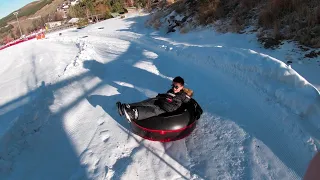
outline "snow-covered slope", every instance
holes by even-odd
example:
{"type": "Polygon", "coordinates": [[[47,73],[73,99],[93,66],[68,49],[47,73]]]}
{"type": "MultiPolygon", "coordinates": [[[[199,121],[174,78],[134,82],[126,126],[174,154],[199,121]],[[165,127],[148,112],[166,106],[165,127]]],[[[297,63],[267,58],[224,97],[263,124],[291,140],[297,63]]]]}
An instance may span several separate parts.
{"type": "Polygon", "coordinates": [[[208,31],[195,32],[185,35],[164,35],[144,27],[144,22],[147,16],[134,16],[123,19],[112,19],[95,24],[80,30],[75,29],[49,34],[45,40],[34,40],[0,51],[0,179],[187,179],[301,179],[311,159],[319,147],[318,141],[320,137],[320,98],[318,90],[294,70],[278,59],[248,42],[240,35],[213,35],[208,31]],[[195,98],[205,111],[195,131],[187,138],[176,142],[162,143],[147,141],[131,133],[129,124],[122,118],[118,116],[115,106],[115,101],[130,102],[139,101],[165,91],[170,87],[171,79],[178,75],[185,78],[187,86],[195,91],[195,98]]]}

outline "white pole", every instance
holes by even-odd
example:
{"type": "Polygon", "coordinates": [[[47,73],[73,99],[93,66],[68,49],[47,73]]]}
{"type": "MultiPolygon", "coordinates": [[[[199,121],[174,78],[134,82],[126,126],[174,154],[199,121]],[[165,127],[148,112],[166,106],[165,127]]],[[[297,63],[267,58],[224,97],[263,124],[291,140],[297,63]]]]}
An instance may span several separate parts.
{"type": "Polygon", "coordinates": [[[18,14],[18,12],[14,12],[13,14],[15,15],[17,20],[20,32],[21,37],[22,37],[22,33],[19,21],[17,16],[18,14]]]}

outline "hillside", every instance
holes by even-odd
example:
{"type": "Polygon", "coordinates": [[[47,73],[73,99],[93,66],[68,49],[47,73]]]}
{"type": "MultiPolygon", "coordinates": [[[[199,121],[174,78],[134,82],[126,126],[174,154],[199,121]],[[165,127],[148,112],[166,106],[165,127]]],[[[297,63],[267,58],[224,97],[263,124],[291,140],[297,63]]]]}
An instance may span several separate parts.
{"type": "MultiPolygon", "coordinates": [[[[119,13],[126,12],[125,7],[132,6],[143,7],[147,4],[147,0],[135,0],[137,1],[129,0],[83,0],[78,4],[70,7],[67,11],[67,16],[70,18],[76,17],[79,18],[88,18],[93,21],[97,16],[100,20],[112,17],[110,13],[119,13]]],[[[20,24],[23,34],[27,34],[36,30],[43,27],[46,22],[62,20],[63,13],[59,12],[56,12],[57,8],[62,5],[65,0],[41,0],[29,4],[18,10],[19,12],[19,20],[20,24]]],[[[8,39],[12,38],[16,39],[20,37],[20,32],[18,28],[18,25],[13,14],[11,14],[4,18],[0,20],[0,43],[4,44],[8,39]]]]}
{"type": "MultiPolygon", "coordinates": [[[[19,18],[26,17],[33,15],[42,8],[47,5],[52,3],[53,0],[40,0],[42,1],[38,1],[32,2],[17,10],[18,12],[19,10],[19,18]]],[[[10,13],[9,15],[1,19],[0,20],[0,27],[6,26],[9,22],[16,19],[16,17],[12,14],[14,13],[10,13]]]]}
{"type": "Polygon", "coordinates": [[[183,33],[185,33],[200,26],[214,26],[216,30],[224,33],[229,32],[244,33],[247,31],[256,32],[259,40],[267,48],[272,48],[278,46],[282,40],[293,40],[298,42],[302,45],[312,48],[320,48],[320,5],[319,0],[232,0],[177,0],[174,4],[167,6],[163,6],[159,11],[155,12],[148,24],[156,28],[166,27],[170,31],[174,29],[183,33]]]}
{"type": "Polygon", "coordinates": [[[53,0],[52,3],[47,6],[45,6],[37,11],[34,15],[35,17],[38,16],[45,16],[56,11],[57,7],[62,4],[65,0],[53,0]]]}
{"type": "MultiPolygon", "coordinates": [[[[58,5],[62,3],[65,0],[39,0],[41,1],[36,1],[28,4],[21,8],[15,11],[19,11],[19,15],[18,16],[21,28],[23,34],[27,34],[34,29],[35,29],[33,19],[28,19],[31,17],[38,17],[40,16],[45,17],[49,14],[55,12],[58,5]]],[[[16,17],[11,12],[9,15],[1,19],[0,20],[0,44],[3,43],[3,39],[8,39],[8,37],[13,38],[15,39],[20,37],[20,33],[18,27],[18,25],[16,21],[16,17]]]]}

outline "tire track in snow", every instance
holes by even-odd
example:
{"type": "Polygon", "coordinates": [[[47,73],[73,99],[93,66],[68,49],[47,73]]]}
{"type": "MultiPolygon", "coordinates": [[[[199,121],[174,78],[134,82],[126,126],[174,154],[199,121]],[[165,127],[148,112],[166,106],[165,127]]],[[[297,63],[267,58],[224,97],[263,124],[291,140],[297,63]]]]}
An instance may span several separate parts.
{"type": "Polygon", "coordinates": [[[199,124],[195,131],[191,136],[192,137],[186,139],[186,145],[188,150],[188,154],[191,160],[191,167],[192,171],[196,171],[206,179],[210,179],[214,177],[217,179],[245,179],[245,159],[244,144],[247,137],[246,133],[240,128],[236,125],[228,120],[223,120],[218,117],[214,117],[206,112],[200,120],[199,124]]]}

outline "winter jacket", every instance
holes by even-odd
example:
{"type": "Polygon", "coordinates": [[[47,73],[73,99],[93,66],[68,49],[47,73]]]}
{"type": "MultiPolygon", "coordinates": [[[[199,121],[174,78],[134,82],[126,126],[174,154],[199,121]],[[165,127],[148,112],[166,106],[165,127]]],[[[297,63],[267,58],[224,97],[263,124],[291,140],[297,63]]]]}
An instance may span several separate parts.
{"type": "Polygon", "coordinates": [[[167,112],[172,112],[176,110],[184,103],[188,102],[190,99],[190,97],[183,91],[177,92],[179,93],[174,93],[172,89],[171,89],[165,94],[158,94],[157,99],[155,102],[155,104],[159,106],[159,107],[167,112]]]}

